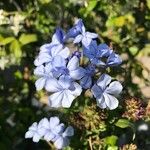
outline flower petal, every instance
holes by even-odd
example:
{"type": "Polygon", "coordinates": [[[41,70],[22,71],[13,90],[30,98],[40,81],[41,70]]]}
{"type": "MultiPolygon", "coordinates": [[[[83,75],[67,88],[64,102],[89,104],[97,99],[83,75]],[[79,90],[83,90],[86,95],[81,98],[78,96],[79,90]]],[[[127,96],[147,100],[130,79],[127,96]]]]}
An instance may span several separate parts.
{"type": "Polygon", "coordinates": [[[53,94],[49,97],[49,104],[51,107],[55,107],[56,108],[61,107],[62,104],[61,104],[63,97],[63,93],[61,92],[57,92],[53,94]]]}
{"type": "Polygon", "coordinates": [[[72,126],[68,126],[64,132],[63,135],[63,137],[72,136],[74,135],[74,130],[72,126]]]}
{"type": "Polygon", "coordinates": [[[83,37],[82,34],[78,34],[80,35],[76,36],[73,42],[76,43],[82,42],[81,41],[83,37]]]}
{"type": "Polygon", "coordinates": [[[86,32],[86,36],[89,38],[93,39],[98,37],[98,34],[89,32],[86,32]]]}
{"type": "Polygon", "coordinates": [[[40,78],[35,82],[36,90],[38,91],[42,89],[44,88],[42,87],[44,87],[46,82],[46,78],[42,77],[40,78]]]}
{"type": "Polygon", "coordinates": [[[102,87],[100,87],[95,84],[91,89],[92,92],[95,98],[98,99],[102,97],[103,91],[101,88],[102,87]]]}
{"type": "Polygon", "coordinates": [[[107,87],[105,92],[109,94],[114,95],[116,96],[120,94],[123,88],[120,82],[116,81],[115,81],[111,83],[110,83],[109,87],[107,87]]]}
{"type": "Polygon", "coordinates": [[[60,121],[58,117],[51,117],[50,120],[50,127],[52,130],[55,126],[59,125],[60,121]]]}
{"type": "Polygon", "coordinates": [[[101,77],[97,80],[97,84],[100,88],[101,87],[102,90],[105,90],[106,86],[111,82],[111,76],[110,76],[106,74],[102,74],[101,77]]]}
{"type": "Polygon", "coordinates": [[[69,72],[70,75],[72,79],[77,80],[81,79],[84,75],[85,71],[82,67],[78,67],[77,69],[69,72]]]}
{"type": "Polygon", "coordinates": [[[37,142],[35,143],[39,142],[39,141],[41,137],[40,135],[36,133],[37,134],[34,134],[33,138],[33,142],[37,142]]]}
{"type": "Polygon", "coordinates": [[[118,107],[119,102],[118,101],[115,97],[109,94],[105,93],[104,94],[105,102],[107,106],[110,110],[112,110],[118,107]]]}
{"type": "Polygon", "coordinates": [[[75,98],[75,96],[68,90],[67,90],[63,92],[62,105],[63,107],[68,108],[70,107],[72,103],[75,98]]]}
{"type": "Polygon", "coordinates": [[[60,84],[59,84],[57,79],[53,78],[49,78],[46,83],[45,88],[47,91],[52,92],[57,92],[61,90],[62,88],[60,84]]]}
{"type": "Polygon", "coordinates": [[[84,76],[80,81],[80,85],[83,87],[81,88],[87,89],[91,87],[92,83],[92,81],[91,76],[85,75],[87,76],[84,76]]]}
{"type": "Polygon", "coordinates": [[[42,65],[39,66],[34,69],[34,75],[39,76],[39,77],[44,75],[44,66],[42,65]]]}
{"type": "Polygon", "coordinates": [[[63,149],[61,148],[65,147],[69,145],[69,139],[68,138],[64,138],[60,136],[54,143],[55,147],[58,149],[63,149]]]}
{"type": "Polygon", "coordinates": [[[34,132],[32,131],[27,131],[25,134],[25,138],[32,138],[34,134],[34,132]]]}
{"type": "Polygon", "coordinates": [[[73,56],[68,63],[67,67],[69,70],[70,71],[76,70],[79,66],[79,61],[78,57],[74,56],[73,56]]]}

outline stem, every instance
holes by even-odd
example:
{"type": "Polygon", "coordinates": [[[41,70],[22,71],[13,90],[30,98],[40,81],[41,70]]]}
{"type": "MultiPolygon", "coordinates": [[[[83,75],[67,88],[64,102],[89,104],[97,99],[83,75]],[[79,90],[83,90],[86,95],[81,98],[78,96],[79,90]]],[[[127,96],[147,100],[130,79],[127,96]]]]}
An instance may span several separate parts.
{"type": "Polygon", "coordinates": [[[93,150],[92,146],[91,137],[89,137],[88,142],[89,142],[90,150],[93,150]]]}

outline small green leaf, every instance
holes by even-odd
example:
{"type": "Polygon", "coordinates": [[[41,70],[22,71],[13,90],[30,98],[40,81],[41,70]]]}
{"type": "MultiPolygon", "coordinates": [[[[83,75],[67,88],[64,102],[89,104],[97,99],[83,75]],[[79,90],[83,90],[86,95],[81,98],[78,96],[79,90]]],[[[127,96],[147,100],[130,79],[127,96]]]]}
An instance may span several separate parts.
{"type": "Polygon", "coordinates": [[[115,124],[116,126],[122,128],[126,128],[130,126],[130,121],[126,119],[119,119],[115,124]]]}
{"type": "Polygon", "coordinates": [[[17,57],[18,58],[22,56],[22,52],[21,47],[19,41],[15,40],[10,44],[10,48],[11,52],[13,52],[16,58],[17,57]]]}
{"type": "Polygon", "coordinates": [[[118,137],[114,135],[110,135],[112,136],[109,136],[104,139],[106,144],[108,145],[115,146],[118,139],[118,137]]]}
{"type": "Polygon", "coordinates": [[[5,38],[0,41],[0,45],[6,45],[10,43],[14,40],[16,39],[13,37],[8,37],[6,38],[5,38]]]}
{"type": "Polygon", "coordinates": [[[129,48],[130,53],[133,55],[134,55],[138,52],[138,48],[135,46],[133,46],[129,48]]]}
{"type": "Polygon", "coordinates": [[[25,45],[32,42],[36,42],[37,41],[37,37],[36,34],[22,34],[19,39],[19,40],[23,46],[24,45],[25,45]]]}

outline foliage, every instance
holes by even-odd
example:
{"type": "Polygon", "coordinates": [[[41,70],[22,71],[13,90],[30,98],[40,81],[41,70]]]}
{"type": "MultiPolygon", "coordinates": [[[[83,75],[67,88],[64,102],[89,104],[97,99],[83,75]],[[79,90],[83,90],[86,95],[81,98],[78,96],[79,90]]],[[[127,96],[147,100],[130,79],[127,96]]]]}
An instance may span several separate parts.
{"type": "MultiPolygon", "coordinates": [[[[150,4],[149,0],[89,0],[11,0],[0,0],[0,7],[0,89],[0,150],[6,150],[13,149],[17,150],[30,149],[49,149],[49,146],[43,142],[35,144],[23,138],[28,127],[32,122],[37,121],[46,116],[50,117],[54,114],[59,116],[66,124],[68,123],[75,127],[76,133],[71,142],[70,146],[65,149],[106,149],[110,150],[121,149],[125,149],[135,144],[140,149],[148,149],[150,146],[150,140],[148,131],[139,131],[138,128],[145,120],[149,127],[150,116],[149,107],[142,100],[142,116],[135,120],[135,114],[130,115],[131,111],[122,106],[126,105],[126,96],[135,96],[140,99],[147,100],[142,94],[140,89],[140,85],[134,82],[134,78],[140,78],[146,86],[150,85],[149,78],[149,70],[138,60],[142,56],[150,56],[150,33],[149,29],[150,23],[150,4]],[[84,96],[75,101],[70,109],[51,110],[47,105],[47,95],[42,91],[37,93],[34,86],[35,78],[33,74],[33,63],[34,59],[37,55],[40,46],[44,43],[49,42],[56,26],[60,26],[68,30],[73,24],[75,18],[82,18],[88,30],[98,33],[100,42],[105,42],[113,48],[118,53],[123,57],[122,67],[109,70],[111,74],[122,81],[124,89],[122,96],[122,104],[114,111],[98,109],[92,99],[88,91],[84,96]]],[[[138,106],[134,107],[137,101],[133,102],[133,109],[139,110],[139,101],[138,106]]]]}

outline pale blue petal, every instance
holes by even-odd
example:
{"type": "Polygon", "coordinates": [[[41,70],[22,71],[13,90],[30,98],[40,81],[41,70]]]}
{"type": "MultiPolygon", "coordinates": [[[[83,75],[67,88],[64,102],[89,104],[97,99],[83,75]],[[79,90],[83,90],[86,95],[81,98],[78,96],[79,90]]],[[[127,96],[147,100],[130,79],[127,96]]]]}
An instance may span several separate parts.
{"type": "Polygon", "coordinates": [[[82,44],[86,47],[88,47],[92,41],[92,39],[87,37],[86,35],[84,36],[83,36],[82,40],[82,44]]]}
{"type": "Polygon", "coordinates": [[[85,74],[85,70],[81,67],[78,67],[77,69],[69,72],[70,75],[72,79],[77,80],[81,79],[84,75],[85,74]]]}
{"type": "Polygon", "coordinates": [[[34,134],[33,138],[33,142],[37,142],[35,143],[39,142],[39,141],[41,138],[42,137],[38,134],[34,134]]]}
{"type": "Polygon", "coordinates": [[[72,103],[75,98],[75,97],[71,92],[66,90],[66,91],[63,92],[62,103],[62,107],[69,108],[70,107],[72,103]]]}
{"type": "Polygon", "coordinates": [[[98,99],[102,97],[103,91],[100,87],[95,84],[91,89],[92,92],[95,98],[98,99]]]}
{"type": "Polygon", "coordinates": [[[39,66],[45,63],[47,63],[51,61],[52,59],[52,57],[47,53],[42,53],[35,59],[34,64],[35,66],[39,66]]]}
{"type": "Polygon", "coordinates": [[[115,97],[109,94],[105,93],[104,94],[105,102],[107,106],[110,110],[112,110],[118,107],[119,102],[118,101],[115,97]]]}
{"type": "Polygon", "coordinates": [[[69,89],[69,88],[73,83],[72,82],[72,78],[71,80],[70,76],[65,75],[67,76],[63,75],[59,78],[59,81],[58,81],[62,88],[65,89],[69,89]]]}
{"type": "Polygon", "coordinates": [[[58,149],[63,149],[61,148],[65,147],[69,145],[69,139],[67,138],[59,137],[54,143],[55,147],[58,149]]]}
{"type": "Polygon", "coordinates": [[[103,95],[98,99],[95,100],[97,100],[97,104],[100,108],[105,109],[107,106],[105,102],[105,99],[103,95]]]}
{"type": "Polygon", "coordinates": [[[51,52],[51,57],[53,58],[58,55],[59,55],[59,54],[63,49],[63,45],[58,45],[54,47],[52,47],[51,52]]]}
{"type": "Polygon", "coordinates": [[[52,108],[53,107],[57,108],[62,106],[62,102],[61,104],[63,97],[63,95],[62,90],[61,92],[57,92],[51,95],[50,94],[49,100],[49,104],[52,108]]]}
{"type": "Polygon", "coordinates": [[[68,63],[67,67],[69,70],[70,71],[76,70],[79,66],[79,61],[78,57],[74,56],[73,56],[68,63]]]}
{"type": "Polygon", "coordinates": [[[93,39],[98,37],[98,34],[89,32],[86,32],[86,36],[89,38],[93,39]]]}
{"type": "Polygon", "coordinates": [[[116,81],[115,81],[111,83],[110,83],[109,87],[106,88],[105,92],[109,94],[114,95],[116,96],[120,94],[123,88],[120,82],[116,81]]]}
{"type": "Polygon", "coordinates": [[[52,130],[55,126],[59,125],[60,121],[58,117],[51,117],[50,120],[50,127],[52,130]]]}
{"type": "Polygon", "coordinates": [[[66,62],[64,58],[58,55],[55,57],[54,58],[52,62],[52,66],[55,68],[60,67],[65,67],[66,66],[66,62]]]}
{"type": "Polygon", "coordinates": [[[54,78],[49,78],[46,83],[45,88],[47,91],[52,92],[57,92],[61,90],[62,88],[58,82],[58,80],[54,78]]]}
{"type": "Polygon", "coordinates": [[[52,43],[56,44],[60,44],[63,43],[64,35],[64,33],[62,29],[61,28],[57,28],[55,33],[54,34],[52,38],[52,43]]]}
{"type": "Polygon", "coordinates": [[[119,57],[120,56],[112,52],[110,56],[108,57],[107,62],[108,67],[109,66],[113,66],[120,65],[122,63],[122,59],[119,57]]]}
{"type": "Polygon", "coordinates": [[[102,74],[101,77],[97,80],[97,84],[100,88],[101,87],[102,90],[105,90],[106,86],[111,82],[111,76],[110,76],[106,74],[102,74]]]}
{"type": "Polygon", "coordinates": [[[61,134],[64,132],[65,125],[62,123],[58,125],[53,128],[52,132],[56,134],[56,135],[61,134]]]}
{"type": "Polygon", "coordinates": [[[76,36],[73,42],[76,43],[82,42],[81,41],[83,37],[82,34],[78,34],[80,35],[76,36]]]}
{"type": "Polygon", "coordinates": [[[80,81],[80,85],[83,87],[81,88],[87,89],[91,87],[92,83],[92,81],[91,76],[85,75],[87,76],[84,76],[80,81]]]}
{"type": "Polygon", "coordinates": [[[71,94],[72,94],[76,97],[80,95],[82,91],[82,88],[78,83],[74,82],[74,85],[75,89],[71,91],[70,90],[71,94]]]}
{"type": "Polygon", "coordinates": [[[39,76],[39,77],[44,75],[44,66],[42,65],[37,67],[34,69],[34,75],[39,76]]]}
{"type": "Polygon", "coordinates": [[[66,47],[63,49],[59,52],[58,51],[58,55],[66,59],[67,58],[69,57],[70,52],[69,48],[66,47]]]}
{"type": "Polygon", "coordinates": [[[49,131],[44,135],[44,139],[47,141],[51,141],[54,137],[55,138],[56,135],[50,131],[49,131]]]}
{"type": "Polygon", "coordinates": [[[46,82],[46,78],[42,77],[40,78],[35,82],[36,90],[38,91],[42,89],[44,88],[42,87],[44,87],[46,82]]]}
{"type": "Polygon", "coordinates": [[[63,135],[63,137],[72,136],[74,135],[74,130],[72,126],[68,126],[64,132],[63,135]]]}
{"type": "Polygon", "coordinates": [[[32,131],[27,131],[25,134],[25,138],[32,138],[34,136],[34,132],[32,131]]]}

